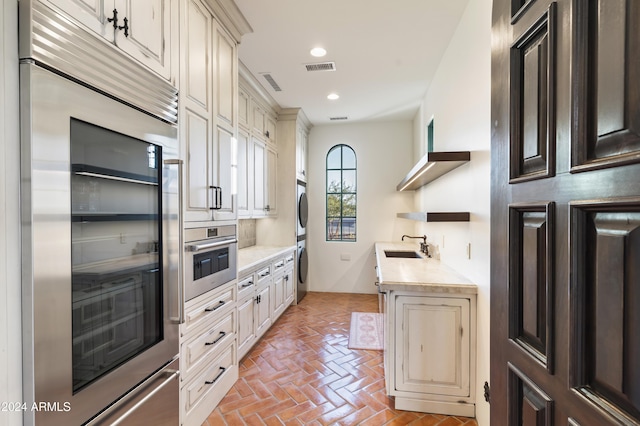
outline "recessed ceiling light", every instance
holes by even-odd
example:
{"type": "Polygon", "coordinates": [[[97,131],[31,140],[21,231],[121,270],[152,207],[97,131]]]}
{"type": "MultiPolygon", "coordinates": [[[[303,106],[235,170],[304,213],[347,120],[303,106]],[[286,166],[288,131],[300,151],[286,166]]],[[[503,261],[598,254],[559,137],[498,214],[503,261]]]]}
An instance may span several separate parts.
{"type": "Polygon", "coordinates": [[[327,52],[324,48],[320,47],[316,47],[312,49],[311,48],[310,54],[315,57],[321,57],[325,56],[327,52]]]}
{"type": "Polygon", "coordinates": [[[330,100],[335,100],[339,99],[339,95],[335,93],[332,93],[327,96],[327,98],[330,100]]]}

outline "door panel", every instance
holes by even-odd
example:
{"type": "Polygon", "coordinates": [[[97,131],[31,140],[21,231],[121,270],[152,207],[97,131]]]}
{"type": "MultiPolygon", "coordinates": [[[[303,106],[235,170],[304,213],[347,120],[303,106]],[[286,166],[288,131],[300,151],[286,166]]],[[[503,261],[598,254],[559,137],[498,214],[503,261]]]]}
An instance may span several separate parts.
{"type": "Polygon", "coordinates": [[[640,40],[637,36],[637,29],[640,24],[640,3],[632,0],[599,0],[583,1],[573,0],[573,18],[575,28],[573,52],[573,61],[575,65],[573,93],[573,109],[576,116],[573,129],[572,172],[593,168],[612,167],[640,161],[640,68],[636,65],[640,54],[640,40]]]}
{"type": "Polygon", "coordinates": [[[510,212],[510,279],[511,285],[509,291],[509,336],[519,347],[552,372],[553,368],[553,314],[553,276],[554,266],[552,233],[554,228],[554,202],[540,204],[510,205],[510,212]]]}
{"type": "Polygon", "coordinates": [[[555,171],[555,41],[555,7],[553,2],[548,11],[517,40],[511,49],[511,111],[512,115],[511,126],[511,182],[540,178],[553,175],[555,171]]]}
{"type": "Polygon", "coordinates": [[[497,425],[545,424],[576,425],[640,424],[640,332],[640,109],[640,38],[636,37],[640,21],[640,2],[629,0],[493,0],[492,113],[491,372],[491,421],[497,425]]]}

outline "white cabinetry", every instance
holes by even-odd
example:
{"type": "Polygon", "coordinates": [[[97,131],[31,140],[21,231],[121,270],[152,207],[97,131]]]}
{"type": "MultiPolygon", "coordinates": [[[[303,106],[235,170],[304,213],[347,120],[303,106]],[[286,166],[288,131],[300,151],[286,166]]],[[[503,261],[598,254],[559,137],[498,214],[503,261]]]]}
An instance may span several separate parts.
{"type": "Polygon", "coordinates": [[[430,412],[474,417],[475,413],[474,397],[475,355],[475,319],[476,295],[420,292],[388,291],[387,296],[386,317],[388,334],[385,351],[385,369],[389,395],[395,396],[395,408],[402,410],[430,412]]]}
{"type": "Polygon", "coordinates": [[[256,272],[257,283],[256,292],[256,317],[255,330],[256,338],[260,338],[264,333],[272,324],[271,313],[271,287],[273,280],[271,276],[271,265],[269,265],[256,272]]]}
{"type": "Polygon", "coordinates": [[[384,367],[387,394],[394,397],[396,409],[473,417],[475,416],[476,338],[476,314],[477,286],[438,261],[430,258],[416,259],[386,258],[385,250],[413,251],[417,248],[415,244],[387,243],[376,243],[377,281],[383,296],[382,301],[385,320],[384,367]]]}
{"type": "MultiPolygon", "coordinates": [[[[277,153],[272,147],[257,139],[253,138],[251,142],[252,154],[248,161],[252,161],[252,180],[249,195],[251,201],[247,207],[252,210],[251,217],[257,218],[277,215],[277,153]]],[[[245,171],[241,168],[238,169],[244,175],[245,171]]]]}
{"type": "Polygon", "coordinates": [[[238,357],[242,358],[294,300],[294,250],[282,254],[282,252],[266,258],[256,265],[241,272],[238,282],[238,322],[237,326],[238,346],[238,357]]]}
{"type": "Polygon", "coordinates": [[[180,355],[181,425],[202,424],[215,406],[219,403],[238,378],[238,373],[236,331],[237,327],[236,296],[236,282],[234,281],[211,291],[185,303],[185,322],[180,326],[181,336],[180,355]]]}
{"type": "Polygon", "coordinates": [[[260,218],[277,216],[277,187],[278,149],[276,143],[276,114],[274,110],[264,106],[266,102],[250,85],[246,80],[240,80],[238,103],[239,144],[238,149],[238,217],[243,218],[260,218]]]}
{"type": "Polygon", "coordinates": [[[306,182],[307,180],[307,164],[308,142],[308,134],[309,134],[307,126],[299,122],[296,129],[296,175],[297,179],[306,182]]]}
{"type": "Polygon", "coordinates": [[[237,100],[237,60],[236,45],[214,18],[210,10],[200,0],[189,0],[181,3],[183,8],[181,25],[183,29],[180,35],[181,48],[179,114],[181,123],[180,132],[186,167],[184,201],[186,222],[221,220],[234,220],[237,216],[236,198],[232,191],[232,183],[236,170],[234,154],[236,139],[236,118],[235,107],[237,100]]]}
{"type": "Polygon", "coordinates": [[[178,13],[178,2],[174,0],[151,0],[145,1],[123,0],[49,0],[59,10],[101,38],[119,49],[165,79],[175,84],[176,70],[172,68],[172,55],[177,55],[174,41],[178,33],[177,19],[178,13]]]}
{"type": "Polygon", "coordinates": [[[395,368],[395,390],[439,395],[469,396],[470,332],[469,299],[438,297],[412,296],[397,296],[395,300],[395,327],[396,345],[395,368]]]}

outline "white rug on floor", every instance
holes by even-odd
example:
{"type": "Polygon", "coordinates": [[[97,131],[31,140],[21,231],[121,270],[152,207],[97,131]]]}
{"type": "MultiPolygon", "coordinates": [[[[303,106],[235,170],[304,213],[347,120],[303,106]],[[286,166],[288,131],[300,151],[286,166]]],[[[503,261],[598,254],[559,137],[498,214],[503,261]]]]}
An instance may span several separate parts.
{"type": "Polygon", "coordinates": [[[353,312],[351,318],[348,348],[353,349],[383,350],[383,315],[378,313],[373,313],[353,312]]]}

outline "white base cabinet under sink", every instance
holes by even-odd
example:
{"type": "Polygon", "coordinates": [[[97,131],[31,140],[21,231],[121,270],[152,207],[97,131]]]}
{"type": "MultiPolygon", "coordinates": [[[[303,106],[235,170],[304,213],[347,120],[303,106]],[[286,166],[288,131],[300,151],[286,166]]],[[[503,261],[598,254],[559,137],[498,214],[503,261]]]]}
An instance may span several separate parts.
{"type": "Polygon", "coordinates": [[[386,321],[385,374],[388,394],[395,396],[395,409],[475,417],[475,359],[476,327],[475,323],[476,295],[395,291],[388,291],[386,297],[386,321]]]}

